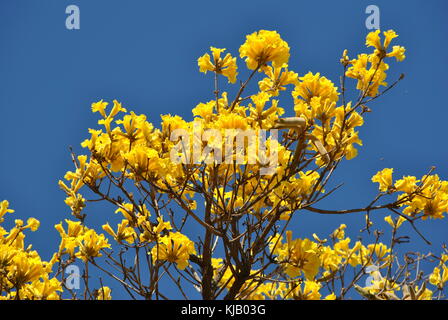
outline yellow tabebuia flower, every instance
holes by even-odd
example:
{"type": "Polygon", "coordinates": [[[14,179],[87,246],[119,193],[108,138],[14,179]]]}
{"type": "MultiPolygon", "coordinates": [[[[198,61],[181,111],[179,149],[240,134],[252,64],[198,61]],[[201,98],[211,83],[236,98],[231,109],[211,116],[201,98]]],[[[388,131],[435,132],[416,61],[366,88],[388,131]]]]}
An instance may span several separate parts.
{"type": "Polygon", "coordinates": [[[32,232],[33,231],[37,231],[40,225],[40,223],[37,219],[33,218],[29,218],[27,221],[27,224],[25,228],[30,228],[32,232]]]}
{"type": "Polygon", "coordinates": [[[333,232],[332,237],[333,237],[337,239],[341,240],[345,238],[345,229],[347,228],[346,224],[342,224],[333,232]]]}
{"type": "Polygon", "coordinates": [[[60,256],[67,253],[72,257],[76,257],[81,259],[86,262],[91,258],[103,256],[100,251],[106,248],[110,248],[110,245],[103,234],[98,235],[95,231],[84,226],[80,222],[76,222],[68,220],[65,220],[68,227],[66,232],[61,223],[55,226],[56,230],[60,233],[61,239],[58,255],[60,256]],[[78,248],[78,252],[75,253],[76,248],[78,248]]]}
{"type": "MultiPolygon", "coordinates": [[[[301,284],[293,285],[291,286],[295,286],[291,289],[287,289],[284,291],[288,292],[286,298],[291,298],[295,300],[321,300],[322,295],[319,291],[323,286],[319,283],[314,281],[306,280],[301,284]]],[[[323,299],[325,300],[336,300],[336,294],[332,293],[323,299]]]]}
{"type": "Polygon", "coordinates": [[[142,220],[144,221],[139,220],[139,227],[140,225],[143,229],[143,230],[142,234],[141,232],[139,237],[141,242],[146,242],[157,241],[158,238],[161,233],[165,230],[171,230],[172,228],[171,223],[168,221],[164,221],[162,216],[157,217],[157,224],[153,224],[151,223],[146,219],[142,220]]]}
{"type": "Polygon", "coordinates": [[[178,232],[174,233],[169,232],[169,234],[160,238],[158,243],[152,248],[151,253],[153,261],[166,261],[176,263],[178,268],[181,270],[183,270],[188,266],[189,262],[190,255],[196,253],[193,242],[186,236],[178,232]]]}
{"type": "Polygon", "coordinates": [[[105,102],[102,100],[99,101],[95,103],[92,103],[91,108],[93,113],[98,112],[105,118],[107,117],[105,111],[106,108],[108,104],[108,102],[105,102]]]}
{"type": "Polygon", "coordinates": [[[210,101],[206,103],[199,103],[192,111],[192,112],[194,116],[198,116],[204,119],[205,120],[209,120],[210,118],[214,113],[214,109],[216,105],[216,101],[210,101]]]}
{"type": "Polygon", "coordinates": [[[385,56],[390,57],[395,57],[397,61],[402,61],[406,58],[405,53],[406,49],[404,47],[400,46],[393,46],[393,50],[385,56]]]}
{"type": "MultiPolygon", "coordinates": [[[[410,216],[414,216],[420,213],[422,214],[422,219],[425,220],[429,218],[434,219],[441,219],[444,217],[444,213],[448,212],[448,181],[443,181],[436,175],[425,175],[418,181],[421,181],[419,186],[415,186],[415,190],[412,191],[411,194],[403,194],[398,196],[398,200],[402,201],[401,206],[405,206],[403,213],[410,216]]],[[[405,190],[403,189],[399,191],[411,191],[409,190],[405,190]]],[[[414,186],[410,187],[414,189],[414,186]]]]}
{"type": "MultiPolygon", "coordinates": [[[[125,112],[128,111],[124,108],[122,106],[117,100],[113,100],[113,107],[109,115],[106,115],[106,107],[107,107],[109,103],[102,100],[99,101],[91,104],[92,113],[93,112],[99,112],[105,119],[108,118],[107,122],[110,123],[114,117],[119,113],[117,112],[125,112]]],[[[103,121],[99,124],[104,123],[103,121]]]]}
{"type": "Polygon", "coordinates": [[[103,286],[96,291],[97,296],[96,299],[99,300],[112,300],[111,291],[111,289],[110,288],[106,286],[103,286]]]}
{"type": "Polygon", "coordinates": [[[380,35],[379,37],[380,30],[376,30],[371,32],[366,36],[366,46],[372,46],[376,48],[378,50],[382,50],[383,48],[383,47],[380,40],[380,35]]]}
{"type": "Polygon", "coordinates": [[[110,248],[108,241],[103,234],[98,235],[94,230],[88,229],[81,237],[77,238],[77,244],[79,247],[79,251],[75,255],[76,257],[81,259],[85,262],[92,258],[97,257],[102,257],[101,250],[105,248],[110,248]]]}
{"type": "Polygon", "coordinates": [[[108,223],[102,226],[103,230],[105,231],[113,237],[117,242],[121,243],[124,241],[128,242],[130,244],[134,243],[137,237],[136,233],[133,228],[128,226],[129,224],[129,220],[124,219],[119,225],[118,223],[117,231],[115,232],[108,223]]]}
{"type": "Polygon", "coordinates": [[[331,102],[337,102],[339,93],[338,92],[332,81],[329,80],[325,77],[320,75],[320,73],[313,74],[312,72],[308,72],[305,76],[299,78],[300,82],[296,85],[292,94],[295,99],[295,103],[297,103],[301,100],[310,103],[312,97],[320,97],[324,101],[328,99],[330,103],[331,102]]]}
{"type": "MultiPolygon", "coordinates": [[[[22,219],[16,219],[14,227],[7,231],[0,226],[0,300],[9,299],[26,299],[30,300],[53,299],[59,299],[60,297],[58,292],[62,291],[60,281],[55,278],[50,278],[50,274],[55,260],[53,259],[49,262],[42,261],[38,253],[32,249],[31,245],[25,248],[25,236],[24,231],[28,229],[32,231],[36,231],[39,225],[39,221],[33,218],[28,218],[26,226],[22,219]]],[[[14,211],[8,208],[9,204],[6,200],[0,203],[0,224],[4,222],[3,216],[14,211]]]]}
{"type": "Polygon", "coordinates": [[[1,224],[4,220],[3,216],[7,213],[12,213],[15,211],[13,210],[8,208],[9,206],[9,202],[7,200],[3,200],[0,204],[0,222],[1,224]]]}
{"type": "Polygon", "coordinates": [[[307,279],[313,279],[318,272],[321,263],[319,258],[318,247],[316,243],[308,239],[292,239],[292,232],[287,230],[287,242],[283,244],[279,243],[274,248],[272,245],[278,241],[278,238],[273,239],[271,242],[271,250],[277,255],[280,262],[283,266],[286,273],[291,277],[297,277],[303,273],[307,279]]]}
{"type": "Polygon", "coordinates": [[[415,191],[417,185],[416,185],[419,180],[417,180],[415,176],[406,176],[401,179],[396,181],[394,186],[397,191],[401,191],[409,194],[415,191]]]}
{"type": "Polygon", "coordinates": [[[9,268],[8,277],[12,283],[13,283],[17,286],[21,286],[28,282],[38,280],[45,271],[44,265],[40,259],[37,255],[31,255],[28,253],[19,251],[13,256],[12,261],[12,266],[9,268]]]}
{"type": "Polygon", "coordinates": [[[407,220],[403,217],[401,216],[397,219],[395,220],[394,221],[390,215],[384,218],[384,219],[392,228],[397,229],[401,226],[404,221],[406,221],[407,220]]]}
{"type": "Polygon", "coordinates": [[[374,253],[376,257],[381,262],[385,261],[390,260],[390,256],[389,255],[391,251],[392,250],[382,243],[376,243],[374,244],[368,244],[367,248],[369,252],[369,256],[373,256],[374,253]]]}
{"type": "Polygon", "coordinates": [[[346,72],[347,77],[356,79],[358,80],[357,89],[363,92],[363,96],[373,97],[378,95],[380,85],[381,86],[387,86],[387,82],[385,80],[387,76],[386,71],[389,69],[389,65],[384,62],[386,57],[395,57],[397,61],[403,61],[405,58],[405,48],[400,46],[393,46],[393,50],[388,53],[387,50],[392,39],[398,36],[393,30],[390,30],[383,32],[385,39],[381,44],[380,31],[376,30],[369,33],[366,38],[366,46],[376,48],[372,54],[359,54],[356,59],[351,60],[350,61],[345,51],[344,57],[341,61],[345,67],[351,65],[346,72]]]}
{"type": "Polygon", "coordinates": [[[429,282],[437,287],[442,290],[444,288],[445,284],[448,280],[448,267],[444,264],[443,263],[441,267],[442,269],[442,274],[440,267],[435,267],[432,273],[429,278],[429,282]]]}
{"type": "Polygon", "coordinates": [[[297,286],[296,290],[294,290],[293,295],[293,299],[298,300],[320,300],[321,296],[319,292],[321,286],[319,283],[312,281],[306,280],[304,283],[303,288],[301,285],[297,286]]]}
{"type": "Polygon", "coordinates": [[[276,67],[268,66],[262,69],[267,77],[262,80],[258,82],[260,91],[265,92],[272,96],[278,96],[280,91],[286,90],[285,86],[290,84],[297,85],[298,83],[298,74],[292,71],[288,71],[288,65],[284,64],[282,67],[276,67]]]}
{"type": "Polygon", "coordinates": [[[207,73],[207,71],[212,71],[227,77],[230,83],[236,83],[237,69],[236,58],[232,57],[230,53],[227,53],[225,57],[221,59],[221,53],[227,49],[220,49],[212,47],[211,48],[213,60],[211,61],[211,56],[207,53],[202,56],[198,59],[198,65],[201,72],[207,73]]]}
{"type": "Polygon", "coordinates": [[[290,50],[289,46],[280,36],[276,31],[261,30],[246,36],[246,42],[241,46],[239,50],[241,58],[245,58],[246,62],[248,68],[254,70],[263,66],[272,61],[273,67],[280,67],[284,64],[287,64],[290,56],[290,50]]]}
{"type": "Polygon", "coordinates": [[[369,46],[375,47],[376,51],[376,54],[382,58],[387,57],[395,57],[399,61],[403,61],[405,58],[404,51],[405,53],[405,48],[398,46],[394,46],[392,52],[386,54],[386,50],[387,50],[392,40],[399,36],[392,30],[390,30],[383,32],[385,38],[383,44],[381,44],[380,35],[380,30],[376,30],[369,33],[366,38],[366,45],[369,46]]]}
{"type": "Polygon", "coordinates": [[[49,279],[48,276],[44,276],[42,280],[37,280],[25,285],[23,289],[20,292],[21,299],[38,300],[59,300],[60,298],[59,292],[63,291],[61,282],[58,279],[54,278],[49,279]]]}
{"type": "Polygon", "coordinates": [[[393,169],[391,168],[386,168],[381,171],[380,171],[371,178],[372,182],[376,182],[379,183],[379,190],[382,192],[387,192],[393,185],[392,181],[392,177],[393,169]]]}

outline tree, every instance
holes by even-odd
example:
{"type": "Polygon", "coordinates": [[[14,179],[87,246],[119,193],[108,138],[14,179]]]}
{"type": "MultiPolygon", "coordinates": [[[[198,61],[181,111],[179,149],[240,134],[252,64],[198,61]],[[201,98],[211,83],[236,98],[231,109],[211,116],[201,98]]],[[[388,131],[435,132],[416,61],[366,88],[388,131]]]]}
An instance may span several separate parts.
{"type": "MultiPolygon", "coordinates": [[[[368,105],[396,85],[403,76],[388,86],[386,81],[389,60],[403,61],[406,50],[400,46],[389,46],[397,34],[391,30],[384,32],[382,42],[379,30],[367,34],[366,45],[373,48],[371,53],[363,53],[351,60],[346,49],[340,61],[343,67],[339,91],[333,82],[318,73],[300,76],[287,68],[291,49],[276,31],[261,30],[247,36],[239,51],[251,74],[237,86],[233,100],[220,90],[219,80],[223,77],[233,84],[237,81],[237,59],[223,49],[211,47],[211,55],[207,53],[198,59],[199,71],[214,74],[214,100],[197,105],[192,111],[195,120],[187,121],[178,116],[162,115],[161,127],[157,128],[142,115],[129,112],[115,99],[109,112],[108,103],[102,100],[92,104],[92,111],[99,113],[101,129],[89,129],[90,137],[82,143],[88,154],[77,156],[71,151],[75,171],[69,171],[59,185],[67,195],[66,202],[74,219],[55,226],[61,237],[60,247],[49,263],[42,262],[37,252],[24,248],[24,229],[37,230],[38,221],[31,218],[25,226],[20,220],[9,233],[0,228],[0,291],[5,298],[26,299],[60,298],[63,291],[74,298],[109,299],[112,291],[102,284],[96,291],[89,281],[89,269],[94,268],[112,281],[117,281],[132,298],[159,299],[169,298],[160,285],[165,280],[186,299],[196,289],[204,299],[342,299],[352,297],[371,299],[444,299],[448,255],[444,247],[440,256],[425,254],[399,256],[395,249],[399,244],[409,240],[396,232],[404,224],[408,224],[427,242],[416,226],[419,220],[443,218],[448,209],[448,181],[443,181],[431,170],[423,177],[406,176],[394,181],[392,168],[381,169],[371,180],[379,185],[379,194],[364,208],[340,210],[319,209],[319,201],[332,195],[338,187],[326,190],[333,174],[341,162],[357,156],[355,145],[363,144],[355,128],[363,125],[368,105]],[[389,245],[383,243],[381,232],[373,231],[375,239],[372,243],[352,242],[344,233],[344,223],[327,238],[295,238],[290,226],[299,211],[310,211],[316,214],[366,214],[366,232],[373,228],[370,211],[384,210],[392,214],[384,218],[392,230],[389,245]],[[103,225],[104,234],[88,226],[84,207],[92,201],[109,203],[123,217],[118,226],[103,225]],[[81,261],[84,265],[84,295],[79,296],[65,284],[64,271],[70,264],[81,261]],[[292,94],[295,116],[286,117],[279,98],[290,89],[292,94]],[[357,80],[358,97],[350,100],[347,89],[349,78],[357,80]],[[418,267],[423,260],[437,264],[431,273],[422,273],[418,267]],[[256,76],[260,76],[257,92],[249,93],[250,84],[256,76]]],[[[0,213],[0,219],[10,210],[4,200],[0,213]]]]}

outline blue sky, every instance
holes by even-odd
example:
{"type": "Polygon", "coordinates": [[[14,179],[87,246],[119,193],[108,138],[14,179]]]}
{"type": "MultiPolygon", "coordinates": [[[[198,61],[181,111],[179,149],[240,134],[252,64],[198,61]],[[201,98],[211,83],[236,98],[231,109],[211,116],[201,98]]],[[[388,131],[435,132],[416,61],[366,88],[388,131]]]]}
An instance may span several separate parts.
{"type": "MultiPolygon", "coordinates": [[[[9,0],[0,3],[0,199],[8,199],[20,218],[35,216],[42,222],[41,230],[28,238],[47,260],[58,247],[58,236],[52,225],[70,216],[57,182],[72,166],[68,148],[72,145],[77,153],[82,153],[79,143],[87,137],[87,128],[96,126],[96,116],[91,113],[90,104],[100,99],[121,101],[125,107],[138,113],[145,113],[152,122],[158,125],[161,113],[173,113],[191,120],[191,108],[212,98],[212,79],[198,72],[196,61],[211,45],[226,48],[235,55],[247,34],[260,29],[277,30],[291,47],[290,68],[303,75],[309,71],[320,72],[338,84],[341,68],[338,62],[342,51],[347,48],[351,56],[364,51],[366,6],[373,3],[381,9],[381,29],[394,29],[400,36],[394,41],[407,48],[407,59],[402,63],[391,63],[390,83],[403,72],[407,76],[396,88],[370,106],[373,110],[359,132],[364,144],[357,158],[344,163],[334,178],[334,183],[344,182],[344,188],[320,206],[340,209],[364,206],[376,195],[376,186],[370,182],[371,176],[384,167],[394,167],[397,177],[409,174],[422,176],[433,164],[442,178],[448,179],[446,138],[448,53],[446,16],[448,5],[446,1],[271,1],[173,1],[59,0],[9,0]],[[71,4],[79,5],[81,13],[81,30],[65,29],[65,7],[71,4]]],[[[328,217],[305,213],[297,219],[293,234],[308,236],[311,229],[323,237],[343,222],[349,225],[349,232],[354,238],[362,226],[363,216],[328,217]]],[[[437,247],[446,240],[447,220],[422,223],[420,229],[437,247]]],[[[89,209],[89,223],[103,224],[113,213],[100,206],[89,209]]],[[[404,250],[430,250],[412,230],[404,229],[404,233],[412,237],[412,245],[404,246],[404,250]]],[[[382,220],[383,213],[377,211],[377,220],[382,220]]],[[[284,109],[293,109],[291,105],[283,104],[284,109]]],[[[239,69],[245,69],[240,60],[239,69]]]]}

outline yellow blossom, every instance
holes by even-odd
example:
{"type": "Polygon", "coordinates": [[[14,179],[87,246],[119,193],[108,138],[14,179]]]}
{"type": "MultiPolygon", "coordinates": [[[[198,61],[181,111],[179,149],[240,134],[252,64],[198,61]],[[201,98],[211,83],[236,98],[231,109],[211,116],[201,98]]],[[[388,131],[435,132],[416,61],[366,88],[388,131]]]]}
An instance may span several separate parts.
{"type": "Polygon", "coordinates": [[[290,49],[288,45],[280,36],[276,31],[261,30],[246,36],[246,42],[241,46],[239,50],[241,58],[245,58],[248,68],[254,70],[265,65],[271,61],[274,67],[280,67],[284,64],[287,64],[290,56],[290,49]]]}
{"type": "Polygon", "coordinates": [[[202,56],[198,59],[198,64],[200,71],[205,73],[208,71],[216,72],[217,74],[221,74],[226,77],[227,77],[230,83],[236,83],[237,69],[236,58],[232,57],[230,53],[227,53],[225,57],[221,59],[221,53],[227,49],[220,49],[212,47],[210,49],[212,52],[213,61],[211,61],[210,55],[207,53],[202,56]]]}
{"type": "Polygon", "coordinates": [[[382,192],[387,192],[393,185],[392,181],[392,177],[393,169],[391,168],[386,168],[381,171],[380,171],[371,178],[372,182],[376,182],[379,183],[379,190],[382,192]]]}
{"type": "Polygon", "coordinates": [[[178,268],[181,270],[183,270],[188,266],[189,262],[190,255],[196,253],[193,242],[184,235],[178,232],[174,233],[169,232],[169,234],[160,238],[158,243],[152,248],[151,253],[153,261],[166,261],[176,263],[178,268]]]}
{"type": "Polygon", "coordinates": [[[110,288],[106,286],[103,286],[96,291],[97,295],[97,300],[112,300],[111,291],[111,289],[110,288]]]}

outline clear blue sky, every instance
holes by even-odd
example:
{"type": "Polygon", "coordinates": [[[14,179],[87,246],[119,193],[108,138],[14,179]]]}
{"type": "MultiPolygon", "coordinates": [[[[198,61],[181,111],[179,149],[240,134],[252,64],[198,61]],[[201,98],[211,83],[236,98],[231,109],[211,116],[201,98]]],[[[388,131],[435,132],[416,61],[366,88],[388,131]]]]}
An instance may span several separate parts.
{"type": "MultiPolygon", "coordinates": [[[[90,105],[93,101],[119,99],[128,110],[147,114],[149,119],[158,125],[160,113],[173,113],[191,119],[191,108],[211,98],[212,84],[211,78],[198,73],[196,59],[212,46],[228,48],[235,56],[246,34],[261,29],[277,30],[291,46],[290,68],[302,75],[309,71],[320,72],[337,83],[342,69],[338,62],[343,49],[348,48],[352,56],[364,50],[366,6],[373,3],[381,9],[381,29],[393,28],[401,36],[395,41],[407,48],[407,58],[402,64],[391,63],[390,82],[402,72],[407,76],[397,87],[371,106],[373,110],[359,132],[364,144],[357,159],[343,163],[333,182],[345,182],[344,188],[320,206],[343,209],[364,206],[376,195],[376,186],[370,182],[371,176],[384,167],[396,167],[396,177],[409,174],[422,175],[434,164],[442,178],[448,179],[446,131],[448,112],[446,101],[448,65],[447,22],[448,2],[444,1],[263,1],[194,1],[40,0],[1,0],[0,9],[0,199],[8,199],[20,218],[35,216],[42,222],[41,230],[28,237],[47,260],[58,247],[58,236],[52,225],[70,216],[57,182],[72,167],[68,147],[72,145],[77,153],[83,152],[79,143],[87,137],[87,128],[96,126],[96,115],[91,114],[90,105]],[[79,5],[81,13],[81,30],[65,29],[65,7],[71,4],[79,5]]],[[[295,235],[310,236],[310,229],[324,237],[342,222],[353,225],[348,231],[353,238],[362,226],[363,217],[355,215],[342,217],[317,216],[310,213],[300,215],[295,226],[295,235]]],[[[447,238],[447,220],[421,224],[421,230],[437,246],[447,238]]],[[[90,224],[103,224],[113,213],[97,206],[87,210],[90,224]]],[[[430,250],[411,229],[403,229],[412,239],[412,246],[405,246],[403,250],[430,250]]],[[[378,221],[383,213],[377,211],[378,221]]],[[[281,105],[287,109],[293,106],[281,105]]]]}

